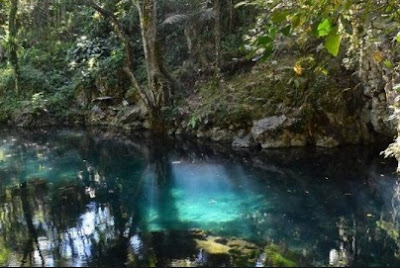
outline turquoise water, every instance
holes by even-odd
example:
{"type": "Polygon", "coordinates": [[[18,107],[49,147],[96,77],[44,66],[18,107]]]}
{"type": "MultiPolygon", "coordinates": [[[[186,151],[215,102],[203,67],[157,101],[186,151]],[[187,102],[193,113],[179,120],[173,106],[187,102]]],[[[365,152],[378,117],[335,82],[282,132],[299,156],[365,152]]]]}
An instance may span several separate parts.
{"type": "Polygon", "coordinates": [[[0,266],[116,266],[171,265],[183,260],[192,265],[236,265],[230,258],[204,258],[204,250],[197,244],[192,232],[201,232],[204,236],[242,239],[259,247],[257,258],[248,260],[247,265],[255,266],[264,260],[263,249],[273,243],[300,256],[307,265],[324,266],[331,264],[357,266],[400,266],[400,237],[398,229],[400,208],[400,182],[393,173],[396,167],[394,161],[379,158],[380,148],[350,147],[330,150],[312,148],[263,151],[233,151],[227,146],[208,144],[195,144],[182,140],[167,141],[162,139],[129,138],[94,130],[44,130],[31,132],[6,131],[0,132],[0,266]]]}

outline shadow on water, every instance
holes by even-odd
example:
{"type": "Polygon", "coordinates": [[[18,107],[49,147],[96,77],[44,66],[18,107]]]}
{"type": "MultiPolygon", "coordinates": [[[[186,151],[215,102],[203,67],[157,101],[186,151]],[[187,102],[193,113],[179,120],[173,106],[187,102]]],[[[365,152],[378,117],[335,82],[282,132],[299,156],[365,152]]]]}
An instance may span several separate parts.
{"type": "Polygon", "coordinates": [[[251,151],[235,151],[222,145],[193,143],[183,140],[170,141],[162,139],[127,138],[101,131],[41,130],[42,131],[0,133],[0,264],[24,266],[160,266],[176,264],[193,265],[233,265],[232,258],[225,258],[226,245],[233,236],[263,246],[273,243],[300,253],[311,265],[383,265],[392,266],[400,264],[397,254],[400,248],[398,228],[400,205],[400,186],[393,174],[395,162],[377,157],[381,148],[352,147],[327,150],[308,148],[287,150],[251,151]],[[221,258],[204,258],[200,245],[224,252],[221,258]],[[221,237],[209,243],[208,237],[221,237]]]}

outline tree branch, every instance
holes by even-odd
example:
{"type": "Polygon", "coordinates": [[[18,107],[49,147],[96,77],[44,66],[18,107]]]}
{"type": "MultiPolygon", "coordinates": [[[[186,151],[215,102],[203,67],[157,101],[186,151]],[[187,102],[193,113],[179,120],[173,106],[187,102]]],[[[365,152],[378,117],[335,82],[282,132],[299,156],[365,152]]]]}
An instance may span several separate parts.
{"type": "Polygon", "coordinates": [[[116,34],[120,38],[124,45],[125,55],[125,65],[123,69],[133,86],[137,89],[139,94],[141,98],[145,103],[148,106],[151,102],[150,98],[146,91],[140,86],[133,71],[133,49],[130,42],[129,38],[124,31],[123,28],[118,19],[114,14],[114,13],[108,10],[103,8],[92,0],[77,0],[79,4],[87,6],[92,8],[99,13],[105,18],[110,20],[116,34]]]}

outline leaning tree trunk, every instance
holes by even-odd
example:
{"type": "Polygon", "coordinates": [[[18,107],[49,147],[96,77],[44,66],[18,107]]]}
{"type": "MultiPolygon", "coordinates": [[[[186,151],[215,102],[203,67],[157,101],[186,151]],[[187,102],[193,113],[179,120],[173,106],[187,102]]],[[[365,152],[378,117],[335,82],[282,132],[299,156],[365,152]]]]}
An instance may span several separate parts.
{"type": "Polygon", "coordinates": [[[9,52],[9,60],[12,67],[14,71],[14,87],[16,92],[20,91],[19,90],[20,71],[17,50],[18,50],[17,39],[18,28],[17,23],[18,1],[19,0],[11,0],[11,4],[9,16],[9,36],[8,40],[9,52]]]}
{"type": "Polygon", "coordinates": [[[164,67],[163,60],[157,40],[157,11],[156,0],[137,0],[136,4],[139,12],[143,46],[146,64],[148,83],[151,100],[150,109],[151,122],[153,130],[159,131],[163,129],[164,125],[164,120],[162,112],[162,108],[166,106],[170,102],[173,92],[173,81],[164,67]]]}

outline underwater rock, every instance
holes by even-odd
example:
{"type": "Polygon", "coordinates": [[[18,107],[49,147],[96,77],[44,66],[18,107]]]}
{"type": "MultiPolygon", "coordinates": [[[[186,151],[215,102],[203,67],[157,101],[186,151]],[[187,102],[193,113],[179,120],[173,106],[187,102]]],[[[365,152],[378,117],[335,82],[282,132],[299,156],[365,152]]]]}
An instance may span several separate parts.
{"type": "Polygon", "coordinates": [[[197,267],[197,266],[196,262],[192,261],[188,259],[185,259],[181,260],[172,260],[170,264],[168,265],[171,267],[197,267]]]}
{"type": "Polygon", "coordinates": [[[259,246],[244,240],[235,238],[227,238],[212,236],[208,236],[201,239],[195,239],[197,247],[202,250],[211,257],[222,259],[230,260],[230,265],[241,266],[245,266],[254,265],[260,252],[259,246]]]}
{"type": "Polygon", "coordinates": [[[220,238],[217,237],[210,236],[205,240],[203,240],[195,239],[196,243],[198,247],[204,250],[208,253],[213,255],[228,254],[229,254],[230,248],[229,246],[216,242],[216,240],[220,238]]]}

